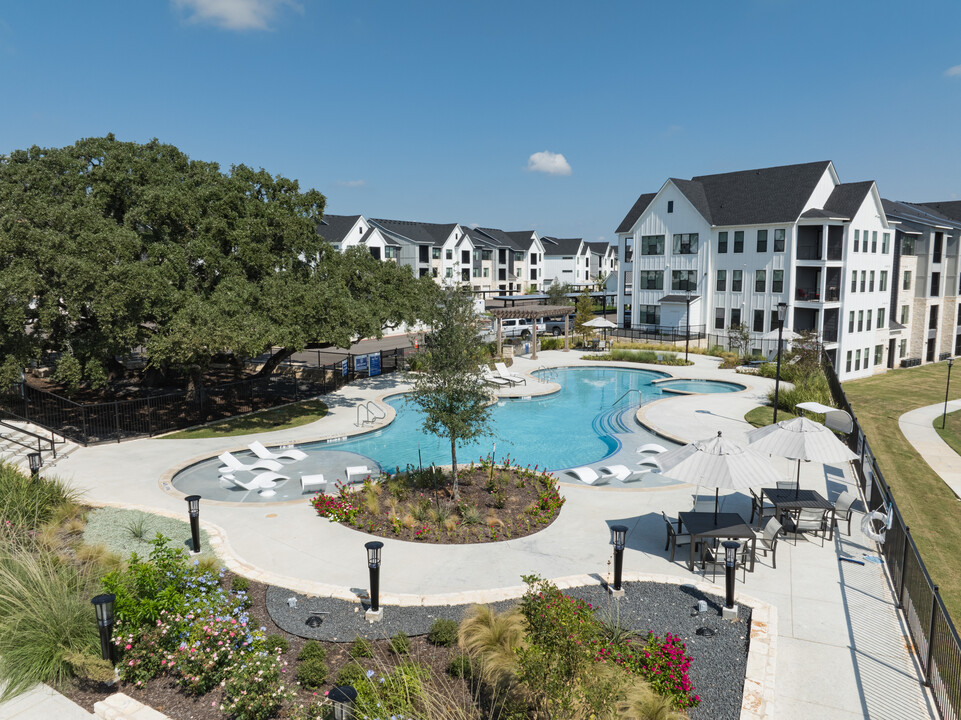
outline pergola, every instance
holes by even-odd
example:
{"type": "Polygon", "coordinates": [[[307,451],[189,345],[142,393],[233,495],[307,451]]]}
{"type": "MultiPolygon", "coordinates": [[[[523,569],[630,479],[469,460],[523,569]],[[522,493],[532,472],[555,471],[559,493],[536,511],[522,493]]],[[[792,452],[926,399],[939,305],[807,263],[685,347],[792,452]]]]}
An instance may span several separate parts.
{"type": "Polygon", "coordinates": [[[541,317],[564,316],[564,352],[569,351],[569,315],[575,308],[570,305],[528,305],[505,308],[490,308],[486,312],[497,319],[497,354],[500,355],[502,351],[502,319],[532,319],[532,349],[531,360],[537,360],[536,350],[537,338],[536,319],[541,317]]]}

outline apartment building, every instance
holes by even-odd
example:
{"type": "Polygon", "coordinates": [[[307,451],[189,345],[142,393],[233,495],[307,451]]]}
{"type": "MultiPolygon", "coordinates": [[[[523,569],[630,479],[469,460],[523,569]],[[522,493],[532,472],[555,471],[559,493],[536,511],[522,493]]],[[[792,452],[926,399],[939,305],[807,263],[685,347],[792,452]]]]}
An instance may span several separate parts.
{"type": "Polygon", "coordinates": [[[576,288],[592,285],[591,264],[591,250],[588,244],[580,238],[566,238],[542,237],[545,255],[544,272],[544,283],[546,287],[555,282],[562,284],[566,283],[576,288]]]}
{"type": "Polygon", "coordinates": [[[841,379],[867,376],[892,365],[889,328],[893,266],[893,233],[874,182],[841,183],[831,161],[809,163],[667,180],[657,192],[641,194],[618,227],[618,322],[627,327],[658,325],[681,330],[689,325],[725,339],[733,324],[749,328],[752,350],[771,357],[776,351],[776,342],[763,337],[777,328],[777,304],[786,303],[785,328],[797,332],[812,330],[818,334],[841,379]]]}

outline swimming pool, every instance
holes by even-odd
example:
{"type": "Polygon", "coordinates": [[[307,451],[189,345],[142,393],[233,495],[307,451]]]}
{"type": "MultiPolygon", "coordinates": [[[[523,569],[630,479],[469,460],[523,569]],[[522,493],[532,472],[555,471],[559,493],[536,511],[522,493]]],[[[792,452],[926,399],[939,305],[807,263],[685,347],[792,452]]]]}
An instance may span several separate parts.
{"type": "MultiPolygon", "coordinates": [[[[633,422],[633,413],[638,406],[663,397],[666,392],[655,381],[671,377],[663,372],[598,366],[552,369],[550,379],[560,384],[560,392],[528,398],[498,400],[491,413],[493,435],[458,446],[458,462],[465,465],[494,453],[497,463],[509,455],[513,462],[556,471],[599,461],[619,450],[618,434],[629,433],[641,442],[665,442],[633,422]]],[[[283,468],[281,472],[292,479],[277,488],[275,495],[262,498],[276,501],[301,497],[300,475],[322,473],[331,485],[334,478],[344,479],[344,466],[363,464],[392,472],[407,465],[450,465],[450,441],[426,433],[422,428],[422,414],[400,394],[385,399],[397,412],[395,420],[383,429],[342,440],[307,443],[297,446],[308,453],[308,458],[283,468]]],[[[259,500],[257,494],[219,486],[217,470],[221,462],[215,458],[188,467],[174,476],[173,485],[182,492],[195,492],[211,499],[259,500]]],[[[743,388],[733,383],[719,383],[725,387],[709,386],[713,391],[732,392],[743,388]]],[[[253,457],[252,453],[235,453],[244,463],[253,457]]]]}
{"type": "Polygon", "coordinates": [[[745,390],[746,386],[737,383],[713,380],[693,379],[672,379],[657,383],[657,387],[664,391],[682,394],[708,394],[728,392],[735,392],[745,390]]]}

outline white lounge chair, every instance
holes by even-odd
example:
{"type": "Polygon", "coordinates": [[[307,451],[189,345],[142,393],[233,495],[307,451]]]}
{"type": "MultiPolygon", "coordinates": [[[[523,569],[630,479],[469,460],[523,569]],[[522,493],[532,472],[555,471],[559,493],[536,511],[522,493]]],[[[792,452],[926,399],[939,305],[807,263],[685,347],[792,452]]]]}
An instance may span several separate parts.
{"type": "Polygon", "coordinates": [[[306,490],[325,488],[326,484],[323,474],[309,474],[307,475],[302,475],[301,478],[302,491],[308,491],[306,490]]]}
{"type": "Polygon", "coordinates": [[[608,484],[611,478],[598,475],[591,467],[583,466],[585,467],[573,468],[564,471],[565,474],[570,475],[576,479],[586,484],[595,486],[608,484]]]}
{"type": "Polygon", "coordinates": [[[361,482],[372,474],[371,470],[366,466],[346,466],[346,483],[349,485],[354,482],[361,482]]]}
{"type": "Polygon", "coordinates": [[[636,450],[637,454],[654,453],[659,453],[666,452],[666,448],[656,443],[649,443],[644,445],[643,445],[636,450]]]}
{"type": "Polygon", "coordinates": [[[608,477],[622,482],[625,478],[631,475],[631,471],[627,466],[618,464],[599,468],[600,477],[608,477]]]}
{"type": "Polygon", "coordinates": [[[274,452],[268,449],[258,441],[254,441],[248,447],[258,458],[274,460],[289,459],[295,461],[300,461],[307,457],[306,453],[296,448],[292,448],[280,449],[279,452],[274,452]]]}
{"type": "Polygon", "coordinates": [[[660,467],[655,457],[648,457],[638,461],[638,466],[646,466],[650,467],[654,469],[660,470],[660,467]]]}
{"type": "Polygon", "coordinates": [[[498,375],[512,384],[526,384],[526,378],[523,377],[515,373],[510,372],[504,363],[498,362],[494,364],[498,375]]]}
{"type": "Polygon", "coordinates": [[[486,374],[481,377],[485,382],[499,387],[509,387],[513,384],[509,380],[490,374],[486,374]]]}
{"type": "Polygon", "coordinates": [[[241,480],[232,474],[225,474],[221,475],[221,479],[246,490],[271,490],[279,484],[289,479],[288,477],[272,471],[267,471],[258,474],[248,481],[241,480]]]}
{"type": "Polygon", "coordinates": [[[225,464],[217,470],[222,474],[228,474],[240,471],[252,471],[260,469],[271,471],[276,471],[281,469],[282,465],[280,462],[270,459],[259,459],[248,465],[243,463],[230,452],[225,452],[217,458],[225,464]]]}
{"type": "Polygon", "coordinates": [[[648,468],[636,469],[628,476],[621,479],[621,483],[630,483],[640,481],[646,476],[657,473],[648,468]]]}

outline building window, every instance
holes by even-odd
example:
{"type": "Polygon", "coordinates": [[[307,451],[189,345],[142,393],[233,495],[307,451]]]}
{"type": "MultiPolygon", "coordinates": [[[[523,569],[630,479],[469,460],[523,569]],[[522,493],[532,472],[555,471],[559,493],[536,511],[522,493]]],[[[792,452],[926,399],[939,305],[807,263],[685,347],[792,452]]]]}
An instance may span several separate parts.
{"type": "Polygon", "coordinates": [[[481,258],[481,251],[478,249],[474,249],[473,252],[473,260],[478,262],[481,258]]]}
{"type": "Polygon", "coordinates": [[[715,329],[723,329],[724,327],[725,309],[722,307],[717,307],[715,310],[715,329]]]}
{"type": "Polygon", "coordinates": [[[852,271],[851,292],[853,293],[857,291],[857,270],[852,271]]]}
{"type": "Polygon", "coordinates": [[[875,271],[871,270],[869,274],[869,292],[873,292],[875,285],[875,271]]]}
{"type": "Polygon", "coordinates": [[[717,273],[716,286],[716,290],[721,292],[726,291],[726,270],[718,270],[717,273]]]}
{"type": "Polygon", "coordinates": [[[852,351],[847,351],[846,358],[846,372],[850,373],[852,369],[852,351]]]}
{"type": "Polygon", "coordinates": [[[385,258],[390,259],[397,259],[397,254],[398,248],[390,246],[384,249],[385,254],[385,258]]]}
{"type": "Polygon", "coordinates": [[[645,256],[656,255],[664,255],[664,235],[649,235],[641,237],[641,254],[645,256]]]}
{"type": "Polygon", "coordinates": [[[879,344],[875,346],[874,361],[874,366],[882,365],[883,345],[879,344]]]}
{"type": "Polygon", "coordinates": [[[773,270],[772,277],[772,293],[783,293],[783,282],[784,270],[773,270]]]}
{"type": "Polygon", "coordinates": [[[472,273],[474,278],[479,278],[481,275],[481,269],[477,267],[476,267],[474,268],[473,269],[473,273],[472,273]]]}
{"type": "Polygon", "coordinates": [[[673,254],[696,254],[698,251],[698,233],[690,234],[675,234],[673,237],[673,254]]]}
{"type": "Polygon", "coordinates": [[[721,231],[718,235],[718,253],[727,253],[728,249],[728,231],[721,231]]]}
{"type": "Polygon", "coordinates": [[[939,263],[942,261],[943,233],[937,231],[934,235],[934,239],[932,257],[932,263],[939,263]]]}
{"type": "Polygon", "coordinates": [[[453,269],[449,267],[446,270],[445,277],[448,278],[452,278],[453,276],[453,269]]]}
{"type": "Polygon", "coordinates": [[[744,243],[744,231],[734,231],[734,242],[733,253],[743,253],[744,243]]]}
{"type": "Polygon", "coordinates": [[[890,233],[882,233],[882,254],[888,254],[890,245],[890,233]]]}
{"type": "Polygon", "coordinates": [[[854,229],[854,237],[853,252],[856,253],[859,251],[860,237],[860,232],[858,229],[854,229]]]}
{"type": "Polygon", "coordinates": [[[940,272],[933,272],[931,275],[930,296],[935,297],[939,296],[940,282],[940,272]]]}
{"type": "Polygon", "coordinates": [[[863,366],[865,370],[869,368],[870,356],[870,350],[867,346],[864,350],[863,359],[864,357],[864,366],[863,366]]]}
{"type": "Polygon", "coordinates": [[[674,291],[689,291],[696,292],[697,271],[693,270],[686,270],[678,271],[676,270],[672,272],[672,285],[671,289],[674,291]]]}
{"type": "Polygon", "coordinates": [[[440,259],[441,255],[441,249],[439,248],[432,248],[432,252],[431,253],[432,259],[440,259]]]}
{"type": "Polygon", "coordinates": [[[742,292],[742,270],[732,270],[732,292],[742,292]]]}
{"type": "Polygon", "coordinates": [[[872,326],[872,310],[866,310],[866,330],[871,332],[872,326]]]}
{"type": "Polygon", "coordinates": [[[928,329],[933,330],[937,330],[938,316],[938,307],[939,306],[935,305],[930,308],[929,322],[928,329]]]}
{"type": "Polygon", "coordinates": [[[760,309],[755,309],[753,315],[753,332],[764,332],[764,310],[760,309]]]}
{"type": "Polygon", "coordinates": [[[740,324],[741,320],[741,312],[739,308],[731,308],[731,320],[730,325],[732,326],[740,324]]]}
{"type": "Polygon", "coordinates": [[[849,323],[848,332],[853,334],[854,330],[855,316],[855,311],[849,311],[849,323]]]}
{"type": "Polygon", "coordinates": [[[775,310],[771,310],[770,315],[770,326],[772,330],[778,328],[779,324],[778,313],[776,309],[775,310]]]}
{"type": "Polygon", "coordinates": [[[785,235],[786,231],[783,229],[774,229],[774,235],[773,252],[784,252],[785,248],[785,235]]]}
{"type": "Polygon", "coordinates": [[[864,324],[863,322],[864,318],[864,311],[859,309],[858,314],[857,331],[862,333],[864,324]]]}
{"type": "Polygon", "coordinates": [[[484,278],[488,278],[489,276],[489,272],[490,268],[486,267],[484,267],[483,270],[483,276],[484,278]]]}
{"type": "Polygon", "coordinates": [[[446,249],[445,254],[447,260],[452,260],[453,258],[453,250],[451,249],[446,249]]]}
{"type": "Polygon", "coordinates": [[[663,290],[663,271],[658,270],[640,271],[639,284],[639,288],[643,290],[663,290]]]}
{"type": "Polygon", "coordinates": [[[903,279],[902,290],[911,290],[911,271],[907,270],[903,274],[903,279]]]}
{"type": "Polygon", "coordinates": [[[755,280],[755,292],[763,293],[766,292],[766,270],[757,270],[755,280]]]}
{"type": "Polygon", "coordinates": [[[659,325],[659,319],[660,309],[659,305],[639,305],[639,316],[638,321],[640,324],[655,325],[659,325]]]}
{"type": "Polygon", "coordinates": [[[524,253],[520,251],[516,252],[514,252],[514,258],[515,262],[520,262],[524,260],[524,253]]]}
{"type": "Polygon", "coordinates": [[[877,235],[878,235],[877,231],[872,231],[871,252],[877,254],[877,235]]]}
{"type": "Polygon", "coordinates": [[[877,313],[877,329],[884,329],[885,317],[885,308],[881,307],[883,308],[878,308],[877,313]]]}
{"type": "Polygon", "coordinates": [[[887,271],[880,271],[879,286],[879,291],[884,292],[887,290],[887,275],[888,275],[887,271]]]}
{"type": "Polygon", "coordinates": [[[901,308],[900,320],[900,324],[907,325],[909,321],[909,305],[902,305],[901,308]]]}
{"type": "Polygon", "coordinates": [[[482,260],[487,261],[493,260],[492,259],[492,250],[482,250],[481,252],[481,256],[482,260]]]}
{"type": "Polygon", "coordinates": [[[901,339],[899,345],[899,358],[904,358],[906,355],[907,339],[901,339]]]}
{"type": "Polygon", "coordinates": [[[767,235],[768,231],[765,229],[757,231],[757,253],[767,253],[767,235]]]}
{"type": "Polygon", "coordinates": [[[912,256],[915,255],[915,248],[916,238],[911,236],[902,236],[902,255],[908,255],[912,256]]]}
{"type": "Polygon", "coordinates": [[[855,362],[854,371],[860,371],[861,355],[861,350],[859,349],[855,351],[855,362]]]}
{"type": "Polygon", "coordinates": [[[674,202],[673,200],[669,200],[667,204],[667,212],[669,213],[673,213],[674,206],[674,202]]]}
{"type": "Polygon", "coordinates": [[[471,260],[471,254],[470,250],[462,250],[461,259],[462,264],[470,264],[471,260]]]}
{"type": "Polygon", "coordinates": [[[861,270],[860,291],[862,293],[866,291],[866,283],[867,271],[861,270]]]}

